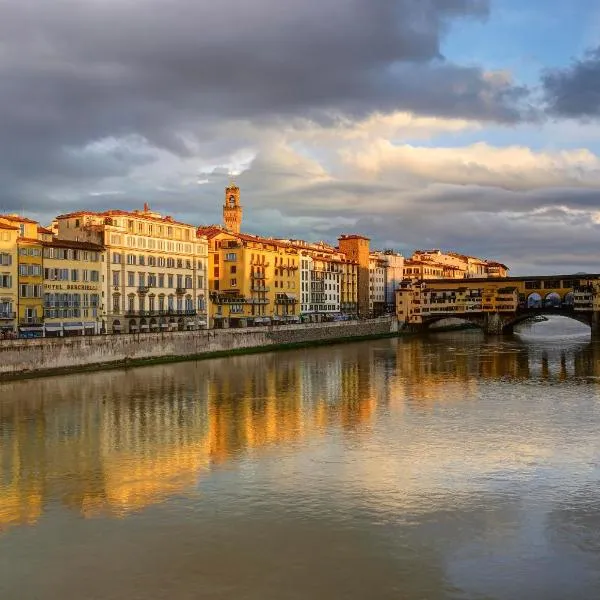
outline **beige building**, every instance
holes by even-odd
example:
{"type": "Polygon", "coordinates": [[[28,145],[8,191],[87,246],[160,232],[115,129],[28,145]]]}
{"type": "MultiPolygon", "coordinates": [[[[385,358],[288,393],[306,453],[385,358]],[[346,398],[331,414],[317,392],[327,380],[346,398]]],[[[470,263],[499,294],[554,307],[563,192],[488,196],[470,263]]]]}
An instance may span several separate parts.
{"type": "Polygon", "coordinates": [[[454,279],[507,277],[509,268],[501,263],[485,260],[475,257],[453,252],[444,252],[438,249],[433,250],[418,250],[414,252],[410,260],[406,262],[405,277],[412,279],[454,279]]]}
{"type": "Polygon", "coordinates": [[[160,215],[145,205],[143,210],[130,211],[112,210],[100,213],[85,211],[60,215],[53,226],[60,240],[72,240],[105,246],[104,262],[102,269],[102,302],[106,308],[106,318],[102,328],[109,333],[131,333],[172,330],[189,330],[207,327],[208,275],[208,245],[205,237],[197,236],[195,226],[175,221],[172,217],[160,215]]]}
{"type": "Polygon", "coordinates": [[[53,239],[51,234],[43,243],[43,256],[44,278],[43,284],[44,298],[44,333],[46,337],[59,337],[81,335],[101,334],[104,314],[104,305],[102,299],[103,246],[87,242],[53,239]]]}

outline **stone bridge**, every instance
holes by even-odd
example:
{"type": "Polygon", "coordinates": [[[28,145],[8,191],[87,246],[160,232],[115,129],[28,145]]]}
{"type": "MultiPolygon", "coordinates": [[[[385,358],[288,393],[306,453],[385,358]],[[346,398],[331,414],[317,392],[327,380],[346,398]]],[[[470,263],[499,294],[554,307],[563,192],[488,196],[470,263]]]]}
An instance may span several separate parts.
{"type": "Polygon", "coordinates": [[[498,313],[482,312],[460,313],[431,315],[423,318],[422,329],[427,330],[435,323],[451,318],[457,318],[476,325],[486,333],[492,335],[508,334],[512,333],[515,326],[536,316],[550,316],[554,315],[567,317],[582,323],[590,327],[594,337],[600,336],[600,313],[591,311],[579,312],[567,307],[558,307],[556,308],[523,308],[511,313],[498,313]]]}
{"type": "Polygon", "coordinates": [[[600,274],[577,274],[568,275],[555,275],[520,277],[443,280],[423,280],[409,284],[410,289],[399,289],[397,299],[403,302],[404,314],[397,304],[397,313],[399,320],[414,324],[416,329],[428,329],[432,324],[447,318],[459,318],[474,324],[490,334],[510,333],[517,324],[535,316],[556,315],[567,317],[588,325],[591,329],[592,335],[600,337],[600,274]]]}

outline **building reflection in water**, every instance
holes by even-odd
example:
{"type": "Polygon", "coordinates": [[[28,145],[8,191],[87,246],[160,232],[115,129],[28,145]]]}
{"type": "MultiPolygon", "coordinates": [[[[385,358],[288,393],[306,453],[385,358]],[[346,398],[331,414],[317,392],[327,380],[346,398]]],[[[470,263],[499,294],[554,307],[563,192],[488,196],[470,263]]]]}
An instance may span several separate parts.
{"type": "Polygon", "coordinates": [[[251,451],[319,436],[335,428],[347,433],[369,424],[379,410],[420,409],[442,401],[474,401],[481,379],[539,379],[559,382],[570,378],[600,376],[600,354],[597,346],[585,344],[564,350],[515,342],[488,344],[468,334],[431,340],[417,339],[356,344],[301,351],[243,357],[3,384],[0,388],[0,530],[12,524],[33,524],[57,502],[86,516],[105,514],[120,516],[177,495],[195,491],[208,471],[251,451]]]}

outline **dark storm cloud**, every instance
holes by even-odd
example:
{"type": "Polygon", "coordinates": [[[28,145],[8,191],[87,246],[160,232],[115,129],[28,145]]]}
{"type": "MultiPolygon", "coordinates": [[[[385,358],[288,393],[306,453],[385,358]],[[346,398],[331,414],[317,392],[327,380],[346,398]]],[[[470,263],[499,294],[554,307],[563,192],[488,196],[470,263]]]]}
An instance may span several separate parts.
{"type": "Polygon", "coordinates": [[[520,119],[518,104],[524,91],[505,80],[487,77],[480,69],[445,63],[440,55],[440,38],[455,18],[487,16],[488,0],[310,0],[288,3],[272,0],[220,0],[216,2],[184,0],[60,0],[53,2],[0,0],[0,157],[4,166],[3,178],[62,173],[66,177],[85,177],[63,151],[108,136],[142,135],[152,144],[184,156],[193,152],[180,131],[205,139],[214,120],[234,118],[258,119],[304,115],[320,118],[333,111],[362,116],[376,110],[408,109],[431,114],[508,121],[520,119]]]}
{"type": "Polygon", "coordinates": [[[595,118],[600,117],[600,46],[586,53],[584,57],[572,63],[568,68],[548,71],[543,78],[543,84],[550,112],[559,116],[581,118],[595,118]]]}

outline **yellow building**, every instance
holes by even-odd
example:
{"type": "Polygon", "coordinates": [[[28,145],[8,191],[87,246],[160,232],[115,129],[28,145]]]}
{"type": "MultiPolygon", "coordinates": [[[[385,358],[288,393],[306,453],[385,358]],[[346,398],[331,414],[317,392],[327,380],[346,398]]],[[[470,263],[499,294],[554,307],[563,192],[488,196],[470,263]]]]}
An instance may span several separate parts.
{"type": "Polygon", "coordinates": [[[516,311],[519,305],[519,292],[516,286],[508,286],[502,282],[493,280],[463,287],[445,287],[443,282],[432,283],[423,281],[415,281],[405,280],[400,286],[396,293],[396,316],[400,322],[408,324],[420,324],[431,317],[459,317],[474,313],[512,313],[516,311]]]}
{"type": "Polygon", "coordinates": [[[44,327],[46,336],[51,337],[78,335],[88,335],[101,333],[103,314],[102,287],[103,247],[92,243],[56,239],[43,242],[44,290],[44,327]]]}
{"type": "Polygon", "coordinates": [[[274,323],[299,322],[299,304],[298,297],[300,285],[298,250],[289,244],[267,238],[232,232],[218,226],[198,227],[198,235],[207,237],[209,245],[209,275],[211,322],[216,328],[241,327],[274,323]]]}
{"type": "Polygon", "coordinates": [[[19,229],[16,225],[3,221],[0,216],[0,337],[11,337],[16,334],[17,326],[18,294],[18,269],[17,240],[19,236],[19,229]]]}
{"type": "Polygon", "coordinates": [[[350,259],[337,248],[323,242],[312,243],[301,240],[281,240],[297,248],[301,255],[300,268],[300,284],[301,316],[304,320],[311,321],[334,317],[335,315],[356,316],[358,308],[358,263],[350,259]]]}
{"type": "Polygon", "coordinates": [[[208,248],[206,237],[196,235],[196,227],[153,212],[146,204],[143,209],[134,211],[111,210],[100,213],[85,211],[58,216],[53,227],[57,232],[59,239],[81,241],[104,246],[106,250],[102,274],[107,333],[134,333],[156,331],[207,328],[207,312],[208,284],[207,280],[208,248]]]}
{"type": "MultiPolygon", "coordinates": [[[[0,221],[4,226],[17,227],[16,252],[12,254],[16,257],[17,275],[16,279],[17,289],[16,330],[21,337],[43,337],[43,294],[42,290],[43,278],[43,268],[42,243],[39,238],[37,222],[27,218],[16,215],[0,215],[0,221]]],[[[15,283],[14,277],[12,283],[13,287],[15,283]]]]}

